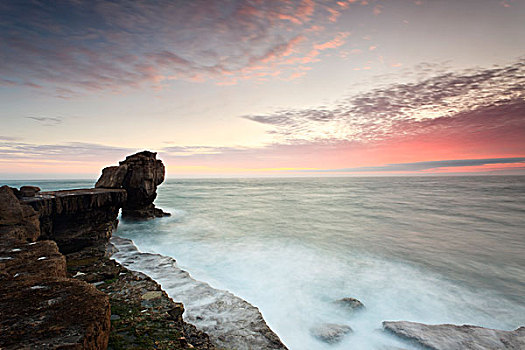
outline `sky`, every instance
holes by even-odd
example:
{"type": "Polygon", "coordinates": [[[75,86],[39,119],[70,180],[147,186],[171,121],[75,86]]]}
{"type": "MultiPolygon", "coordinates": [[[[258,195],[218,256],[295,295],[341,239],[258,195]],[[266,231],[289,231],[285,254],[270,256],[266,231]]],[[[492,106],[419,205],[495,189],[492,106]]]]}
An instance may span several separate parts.
{"type": "Polygon", "coordinates": [[[0,2],[0,179],[77,178],[97,178],[102,168],[116,163],[127,155],[146,149],[157,152],[167,166],[168,177],[397,175],[490,174],[525,174],[525,0],[287,0],[155,1],[95,0],[45,1],[7,0],[0,2]]]}

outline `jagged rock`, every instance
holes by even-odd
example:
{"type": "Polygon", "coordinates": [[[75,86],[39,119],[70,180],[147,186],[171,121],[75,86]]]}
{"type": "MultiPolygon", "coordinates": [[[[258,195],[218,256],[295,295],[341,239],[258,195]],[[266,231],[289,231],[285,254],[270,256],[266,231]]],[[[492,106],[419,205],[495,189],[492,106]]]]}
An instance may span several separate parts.
{"type": "Polygon", "coordinates": [[[5,239],[0,241],[0,256],[10,259],[0,259],[0,348],[8,350],[24,348],[37,349],[106,349],[108,341],[110,326],[110,310],[108,297],[90,285],[84,282],[66,278],[66,265],[64,256],[59,253],[56,244],[50,241],[42,241],[31,243],[5,239]]]}
{"type": "Polygon", "coordinates": [[[40,226],[38,214],[31,207],[20,202],[15,193],[15,189],[3,185],[0,189],[0,237],[6,239],[8,238],[32,242],[36,241],[40,235],[40,226]]]}
{"type": "Polygon", "coordinates": [[[129,156],[117,166],[108,167],[102,170],[102,174],[95,186],[97,188],[124,188],[127,192],[127,201],[123,206],[122,217],[143,219],[156,217],[160,217],[170,215],[155,207],[153,203],[157,195],[156,191],[158,186],[164,181],[165,173],[165,169],[162,161],[156,159],[156,153],[147,151],[143,151],[129,156]]]}
{"type": "Polygon", "coordinates": [[[313,336],[318,339],[322,341],[330,344],[334,344],[339,342],[348,334],[352,332],[351,327],[345,325],[326,323],[313,328],[310,331],[313,336]]]}
{"type": "Polygon", "coordinates": [[[364,309],[364,304],[360,301],[357,299],[349,297],[345,297],[345,298],[340,299],[335,302],[336,304],[345,308],[349,310],[355,311],[359,310],[364,309]]]}
{"type": "Polygon", "coordinates": [[[41,190],[39,187],[33,186],[22,186],[20,189],[20,195],[23,197],[33,197],[41,190]]]}
{"type": "Polygon", "coordinates": [[[525,349],[525,327],[521,327],[513,331],[507,331],[491,329],[469,325],[454,325],[450,324],[432,325],[428,325],[420,323],[404,321],[393,322],[386,321],[382,323],[384,329],[401,337],[412,341],[433,350],[476,350],[489,349],[493,350],[502,349],[510,349],[514,350],[525,349]]]}
{"type": "Polygon", "coordinates": [[[54,240],[58,245],[61,252],[65,254],[80,250],[85,247],[92,246],[107,242],[112,232],[116,228],[119,209],[126,201],[127,194],[124,189],[87,189],[41,192],[34,197],[22,197],[21,202],[30,206],[39,213],[41,238],[54,240]]]}

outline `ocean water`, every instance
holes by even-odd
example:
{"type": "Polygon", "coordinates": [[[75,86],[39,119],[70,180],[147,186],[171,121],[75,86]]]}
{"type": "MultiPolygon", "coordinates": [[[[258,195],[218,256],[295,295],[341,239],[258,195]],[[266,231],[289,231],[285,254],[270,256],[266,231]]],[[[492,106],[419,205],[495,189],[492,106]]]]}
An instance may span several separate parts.
{"type": "MultiPolygon", "coordinates": [[[[472,324],[487,327],[510,330],[525,324],[525,177],[420,177],[241,179],[203,179],[169,180],[159,188],[157,206],[172,213],[172,217],[142,222],[121,221],[116,235],[131,239],[141,251],[158,253],[175,258],[180,267],[190,272],[193,277],[239,296],[259,308],[268,324],[290,349],[387,349],[390,345],[412,350],[411,345],[381,331],[381,322],[387,320],[404,320],[428,323],[472,324]],[[348,324],[355,331],[336,346],[322,343],[311,335],[310,329],[324,323],[348,324]],[[362,301],[367,308],[360,312],[350,313],[337,307],[333,301],[344,297],[353,297],[362,301]]],[[[93,181],[64,181],[60,182],[30,182],[46,189],[90,187],[93,181]]],[[[10,181],[10,185],[30,184],[10,181]]]]}

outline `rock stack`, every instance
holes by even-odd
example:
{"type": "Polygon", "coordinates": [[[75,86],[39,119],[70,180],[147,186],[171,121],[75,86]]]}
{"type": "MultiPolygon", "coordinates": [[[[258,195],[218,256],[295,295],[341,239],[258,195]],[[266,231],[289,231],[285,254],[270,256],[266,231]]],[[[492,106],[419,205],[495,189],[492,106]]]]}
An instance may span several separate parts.
{"type": "Polygon", "coordinates": [[[95,186],[97,188],[125,189],[127,193],[127,200],[124,204],[122,210],[122,217],[128,218],[144,219],[171,215],[155,207],[153,203],[157,195],[156,191],[158,186],[164,181],[165,175],[165,168],[161,160],[156,159],[156,153],[147,151],[143,151],[129,156],[117,166],[113,166],[104,168],[100,177],[95,186]]]}

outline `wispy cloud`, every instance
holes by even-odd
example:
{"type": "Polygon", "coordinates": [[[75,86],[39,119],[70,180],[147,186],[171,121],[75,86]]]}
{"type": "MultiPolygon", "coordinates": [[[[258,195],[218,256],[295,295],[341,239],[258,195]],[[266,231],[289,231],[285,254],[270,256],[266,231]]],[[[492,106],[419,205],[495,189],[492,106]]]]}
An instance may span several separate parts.
{"type": "Polygon", "coordinates": [[[525,167],[525,157],[515,157],[511,158],[474,159],[461,159],[451,160],[427,161],[408,163],[404,163],[388,164],[380,166],[360,167],[348,168],[332,169],[302,170],[302,172],[316,172],[320,173],[327,172],[350,173],[369,172],[413,172],[429,170],[434,170],[440,168],[470,167],[497,164],[508,164],[523,163],[525,167]]]}
{"type": "Polygon", "coordinates": [[[12,139],[0,138],[0,159],[5,161],[22,160],[30,160],[37,161],[43,159],[68,162],[77,161],[96,161],[100,159],[113,159],[117,160],[121,157],[136,150],[130,148],[118,147],[90,143],[74,142],[62,144],[43,144],[41,145],[32,143],[22,142],[12,139]]]}
{"type": "Polygon", "coordinates": [[[460,126],[463,133],[482,128],[487,130],[510,125],[521,128],[525,127],[525,60],[521,60],[511,65],[487,69],[470,70],[460,73],[446,73],[414,83],[393,85],[356,95],[340,100],[331,108],[321,106],[317,108],[280,110],[273,114],[244,116],[245,119],[272,126],[271,133],[275,136],[276,142],[286,143],[303,142],[336,142],[343,141],[372,142],[401,135],[425,133],[432,129],[443,133],[447,129],[450,133],[460,126]]]}
{"type": "MultiPolygon", "coordinates": [[[[3,49],[0,53],[0,84],[40,87],[44,85],[61,89],[58,95],[67,96],[79,91],[118,90],[148,84],[158,86],[173,80],[232,82],[242,79],[259,79],[257,73],[276,70],[276,66],[292,58],[304,58],[315,46],[331,44],[333,48],[343,45],[345,39],[340,36],[332,43],[326,40],[334,33],[324,30],[346,7],[320,0],[294,0],[254,3],[248,0],[206,1],[208,0],[139,2],[99,0],[83,0],[53,3],[19,0],[0,4],[0,25],[3,49]]],[[[293,71],[294,67],[285,67],[280,69],[293,71]]]]}
{"type": "Polygon", "coordinates": [[[44,126],[52,126],[60,124],[63,122],[63,118],[59,117],[37,117],[31,116],[25,118],[30,119],[36,121],[40,123],[44,126]]]}

